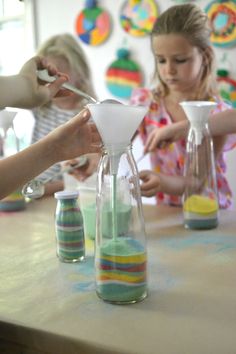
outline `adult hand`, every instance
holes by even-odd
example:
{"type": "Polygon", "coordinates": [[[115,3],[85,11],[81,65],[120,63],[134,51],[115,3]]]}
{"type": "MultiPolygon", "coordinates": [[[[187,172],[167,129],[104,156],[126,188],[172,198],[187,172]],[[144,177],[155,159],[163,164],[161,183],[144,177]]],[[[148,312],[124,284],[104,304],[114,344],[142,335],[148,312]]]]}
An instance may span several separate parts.
{"type": "Polygon", "coordinates": [[[67,122],[56,129],[45,138],[51,141],[50,145],[53,150],[52,152],[55,162],[65,160],[72,159],[85,154],[90,153],[100,152],[101,148],[101,139],[96,127],[93,123],[89,122],[90,114],[89,109],[85,109],[76,116],[67,122]]]}
{"type": "Polygon", "coordinates": [[[18,107],[27,108],[32,108],[46,103],[51,100],[55,96],[63,96],[71,94],[66,90],[61,89],[61,85],[67,81],[68,81],[68,76],[64,74],[59,72],[54,65],[48,63],[46,59],[42,57],[37,56],[32,58],[25,63],[16,77],[16,87],[21,84],[21,95],[18,100],[18,107]],[[47,68],[49,75],[56,75],[57,79],[51,83],[46,83],[38,79],[36,71],[47,68]]]}

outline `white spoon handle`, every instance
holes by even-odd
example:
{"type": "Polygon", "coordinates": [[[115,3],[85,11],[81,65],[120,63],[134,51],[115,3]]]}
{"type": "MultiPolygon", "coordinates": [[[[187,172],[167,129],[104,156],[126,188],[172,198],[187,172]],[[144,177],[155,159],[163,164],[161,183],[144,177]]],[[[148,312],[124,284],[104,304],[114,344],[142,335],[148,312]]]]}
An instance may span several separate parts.
{"type": "MultiPolygon", "coordinates": [[[[85,93],[72,85],[68,83],[64,83],[62,86],[62,87],[71,91],[79,95],[84,97],[89,101],[95,103],[98,101],[91,96],[85,93]]],[[[53,76],[49,75],[47,69],[42,69],[44,70],[37,70],[37,76],[40,80],[51,83],[55,81],[56,80],[56,76],[53,76]]]]}
{"type": "Polygon", "coordinates": [[[75,168],[84,166],[87,163],[88,159],[87,157],[81,157],[78,161],[78,163],[74,165],[70,165],[63,168],[58,172],[51,176],[45,180],[43,182],[44,185],[54,179],[54,178],[64,174],[64,173],[71,172],[75,169],[75,168]]]}

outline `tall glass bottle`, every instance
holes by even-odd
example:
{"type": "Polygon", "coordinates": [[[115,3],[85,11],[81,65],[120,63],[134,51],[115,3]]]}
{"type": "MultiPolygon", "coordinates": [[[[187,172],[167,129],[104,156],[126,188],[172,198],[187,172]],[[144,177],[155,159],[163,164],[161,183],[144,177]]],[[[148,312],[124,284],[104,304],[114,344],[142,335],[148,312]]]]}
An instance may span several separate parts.
{"type": "Polygon", "coordinates": [[[96,290],[99,297],[106,301],[113,303],[134,303],[145,298],[147,294],[147,274],[146,263],[147,263],[145,230],[142,208],[138,174],[137,168],[132,153],[132,149],[130,145],[124,149],[120,146],[105,147],[98,170],[97,202],[96,236],[95,259],[96,283],[96,290]]]}
{"type": "Polygon", "coordinates": [[[209,112],[215,105],[215,103],[206,101],[194,101],[192,102],[183,102],[181,104],[190,122],[190,127],[187,142],[187,150],[184,175],[185,175],[186,185],[183,197],[183,204],[184,224],[186,228],[195,229],[208,229],[217,227],[218,223],[218,196],[216,178],[215,162],[212,139],[209,132],[208,121],[208,116],[209,112]]]}

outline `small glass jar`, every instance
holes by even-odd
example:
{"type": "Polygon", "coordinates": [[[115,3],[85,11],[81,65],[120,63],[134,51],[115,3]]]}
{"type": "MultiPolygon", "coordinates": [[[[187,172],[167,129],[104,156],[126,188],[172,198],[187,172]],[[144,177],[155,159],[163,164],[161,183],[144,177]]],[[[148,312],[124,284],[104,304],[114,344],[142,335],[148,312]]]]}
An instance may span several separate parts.
{"type": "Polygon", "coordinates": [[[58,200],[56,210],[55,218],[55,222],[57,245],[57,255],[62,262],[78,262],[83,260],[85,256],[85,246],[84,237],[83,220],[81,212],[79,207],[78,200],[78,191],[61,191],[54,194],[55,198],[58,200]]]}

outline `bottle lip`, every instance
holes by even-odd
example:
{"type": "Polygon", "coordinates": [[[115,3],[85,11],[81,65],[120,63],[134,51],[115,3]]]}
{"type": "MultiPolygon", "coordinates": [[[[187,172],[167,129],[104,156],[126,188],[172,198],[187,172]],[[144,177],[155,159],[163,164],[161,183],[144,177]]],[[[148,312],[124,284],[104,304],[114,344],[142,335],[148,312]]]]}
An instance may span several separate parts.
{"type": "Polygon", "coordinates": [[[132,149],[132,142],[128,142],[130,143],[111,144],[109,144],[103,145],[103,151],[109,153],[122,153],[126,151],[128,149],[132,149]]]}
{"type": "Polygon", "coordinates": [[[78,198],[79,194],[79,191],[75,190],[70,190],[72,191],[66,190],[62,190],[64,191],[59,191],[55,193],[54,192],[54,197],[59,200],[63,199],[67,199],[78,198]]]}

